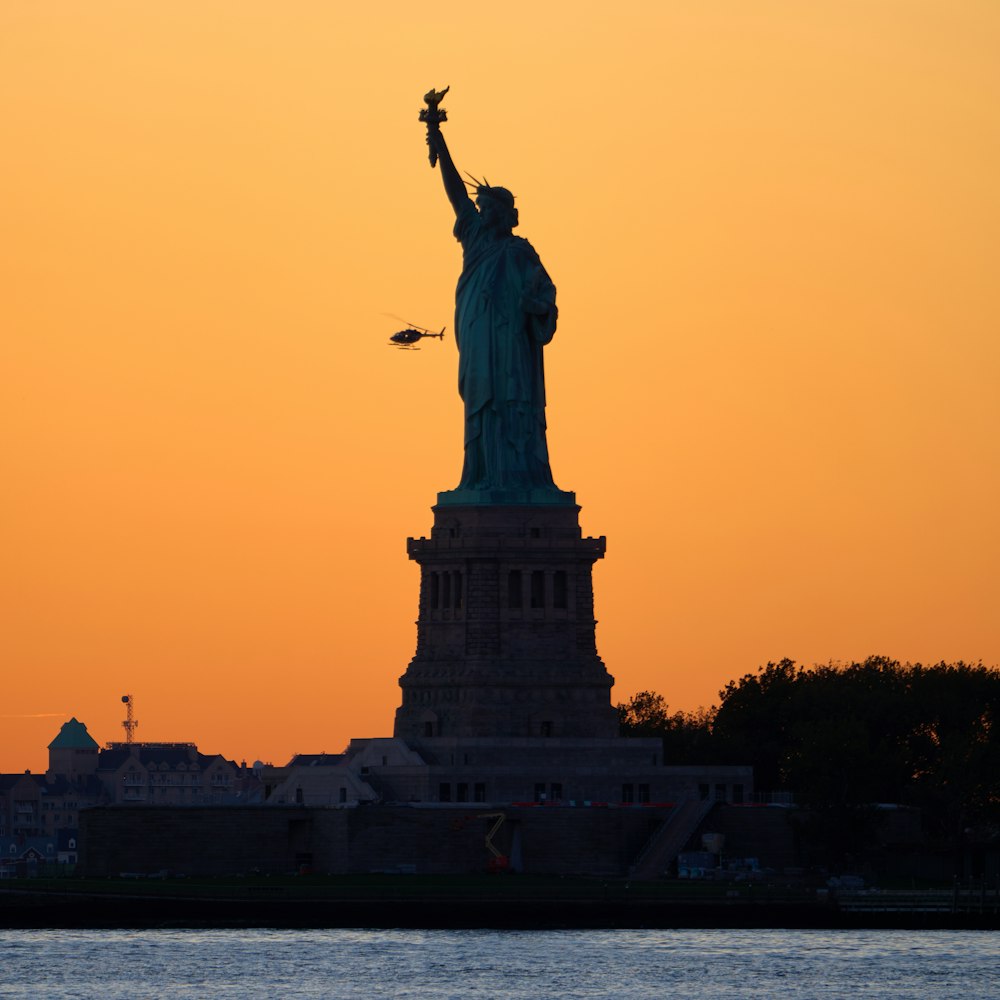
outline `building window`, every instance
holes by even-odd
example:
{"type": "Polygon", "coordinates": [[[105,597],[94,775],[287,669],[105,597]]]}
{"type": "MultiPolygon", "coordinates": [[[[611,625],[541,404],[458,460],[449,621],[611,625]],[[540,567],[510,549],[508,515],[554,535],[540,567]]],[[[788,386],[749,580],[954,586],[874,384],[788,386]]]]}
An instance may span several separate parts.
{"type": "Polygon", "coordinates": [[[732,787],[732,804],[742,804],[744,800],[744,786],[741,784],[734,784],[732,787]]]}
{"type": "Polygon", "coordinates": [[[508,577],[508,607],[519,610],[522,606],[522,574],[520,570],[510,570],[508,577]]]}
{"type": "Polygon", "coordinates": [[[544,608],[544,572],[540,570],[536,570],[531,572],[531,582],[530,605],[533,608],[544,608]]]}
{"type": "Polygon", "coordinates": [[[726,788],[725,784],[716,784],[715,789],[715,801],[720,802],[726,801],[726,788]]]}
{"type": "Polygon", "coordinates": [[[451,802],[451,785],[448,783],[440,783],[439,788],[439,801],[444,802],[451,802]]]}
{"type": "Polygon", "coordinates": [[[622,803],[630,803],[634,802],[634,787],[631,783],[622,784],[622,803]]]}
{"type": "Polygon", "coordinates": [[[535,786],[534,800],[537,802],[542,802],[546,801],[546,785],[543,783],[536,783],[535,786]]]}
{"type": "Polygon", "coordinates": [[[301,787],[297,787],[295,791],[295,800],[296,804],[303,804],[304,800],[303,791],[301,787]]]}
{"type": "Polygon", "coordinates": [[[454,584],[453,588],[454,606],[457,609],[461,609],[463,605],[463,573],[456,571],[454,574],[454,584]]]}
{"type": "Polygon", "coordinates": [[[553,582],[553,607],[559,609],[566,609],[568,605],[568,596],[567,575],[566,571],[560,570],[554,573],[553,582]]]}
{"type": "Polygon", "coordinates": [[[706,783],[702,783],[698,785],[699,791],[699,798],[704,801],[710,797],[710,785],[706,783]]]}
{"type": "Polygon", "coordinates": [[[543,720],[540,724],[540,735],[543,737],[551,737],[553,734],[553,723],[549,720],[543,720]]]}
{"type": "Polygon", "coordinates": [[[339,788],[339,803],[347,803],[347,788],[343,786],[339,788]]]}
{"type": "Polygon", "coordinates": [[[442,580],[442,588],[441,603],[444,608],[451,608],[451,580],[452,574],[449,572],[444,572],[441,574],[442,580]]]}
{"type": "Polygon", "coordinates": [[[555,782],[550,785],[550,799],[555,802],[562,800],[562,786],[560,782],[555,782]]]}
{"type": "Polygon", "coordinates": [[[432,721],[424,721],[424,737],[434,737],[434,725],[432,721]]]}
{"type": "Polygon", "coordinates": [[[486,787],[484,782],[477,782],[474,786],[474,802],[486,802],[486,787]]]}
{"type": "Polygon", "coordinates": [[[460,782],[456,784],[456,802],[464,802],[468,801],[468,784],[464,782],[460,782]]]}
{"type": "Polygon", "coordinates": [[[650,803],[650,786],[646,783],[640,783],[638,786],[638,801],[641,803],[650,803]]]}
{"type": "Polygon", "coordinates": [[[436,572],[430,573],[430,607],[435,610],[439,608],[440,595],[439,592],[439,578],[436,572]]]}

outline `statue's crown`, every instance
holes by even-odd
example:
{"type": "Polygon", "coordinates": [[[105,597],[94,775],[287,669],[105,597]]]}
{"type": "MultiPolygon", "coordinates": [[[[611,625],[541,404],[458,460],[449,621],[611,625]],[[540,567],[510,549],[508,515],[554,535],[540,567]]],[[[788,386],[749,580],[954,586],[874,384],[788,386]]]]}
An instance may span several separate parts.
{"type": "Polygon", "coordinates": [[[476,191],[477,196],[493,198],[503,203],[510,208],[514,207],[515,196],[506,188],[498,186],[491,186],[485,178],[481,181],[477,179],[471,174],[467,174],[470,180],[465,181],[466,185],[476,191]]]}

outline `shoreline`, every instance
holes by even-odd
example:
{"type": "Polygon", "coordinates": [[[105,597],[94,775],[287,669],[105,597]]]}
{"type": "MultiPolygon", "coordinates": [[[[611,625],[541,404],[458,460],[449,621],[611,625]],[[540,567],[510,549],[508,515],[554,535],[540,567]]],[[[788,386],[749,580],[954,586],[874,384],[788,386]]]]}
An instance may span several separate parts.
{"type": "Polygon", "coordinates": [[[344,878],[314,877],[244,880],[151,880],[65,881],[35,885],[26,879],[0,886],[0,928],[124,929],[365,928],[550,930],[555,929],[709,929],[714,928],[1000,930],[997,891],[892,890],[823,895],[804,887],[632,882],[615,880],[484,877],[425,878],[418,876],[371,875],[344,878]]]}

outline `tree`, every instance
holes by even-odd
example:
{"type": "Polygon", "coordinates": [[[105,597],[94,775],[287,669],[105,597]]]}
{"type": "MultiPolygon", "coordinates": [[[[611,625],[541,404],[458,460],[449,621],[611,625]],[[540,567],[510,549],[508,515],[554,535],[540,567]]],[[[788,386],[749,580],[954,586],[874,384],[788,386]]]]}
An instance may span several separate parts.
{"type": "Polygon", "coordinates": [[[635,694],[628,702],[616,704],[622,735],[637,736],[660,736],[667,727],[669,715],[666,699],[660,694],[650,691],[642,691],[635,694]]]}
{"type": "Polygon", "coordinates": [[[755,786],[769,791],[787,787],[786,778],[789,750],[794,740],[793,731],[800,718],[795,707],[800,698],[803,670],[789,658],[770,663],[755,674],[747,674],[737,681],[730,681],[720,695],[721,702],[714,719],[713,736],[719,751],[734,762],[753,763],[755,776],[755,786]]]}
{"type": "Polygon", "coordinates": [[[720,695],[720,706],[692,713],[671,712],[663,696],[647,690],[618,706],[623,734],[661,737],[665,762],[752,764],[758,791],[792,791],[799,802],[808,807],[832,850],[854,850],[866,839],[872,804],[889,802],[920,807],[928,833],[941,845],[959,846],[971,830],[989,836],[1000,828],[1000,671],[980,665],[942,662],[930,667],[875,656],[845,665],[831,663],[806,669],[785,658],[728,683],[720,695]]]}
{"type": "Polygon", "coordinates": [[[637,737],[659,737],[662,742],[664,763],[716,763],[711,733],[714,710],[701,708],[687,713],[680,711],[671,714],[665,698],[661,694],[642,690],[628,701],[617,705],[622,735],[637,737]]]}

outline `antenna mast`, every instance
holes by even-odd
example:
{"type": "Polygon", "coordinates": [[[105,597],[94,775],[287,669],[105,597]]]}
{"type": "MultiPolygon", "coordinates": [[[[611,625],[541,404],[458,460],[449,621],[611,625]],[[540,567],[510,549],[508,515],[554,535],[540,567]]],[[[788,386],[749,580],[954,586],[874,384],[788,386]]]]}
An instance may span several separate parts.
{"type": "Polygon", "coordinates": [[[134,731],[138,726],[138,722],[134,717],[134,700],[132,694],[126,694],[121,697],[121,702],[127,706],[127,716],[122,725],[126,732],[126,744],[131,745],[134,741],[134,731]]]}

